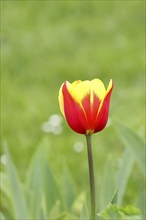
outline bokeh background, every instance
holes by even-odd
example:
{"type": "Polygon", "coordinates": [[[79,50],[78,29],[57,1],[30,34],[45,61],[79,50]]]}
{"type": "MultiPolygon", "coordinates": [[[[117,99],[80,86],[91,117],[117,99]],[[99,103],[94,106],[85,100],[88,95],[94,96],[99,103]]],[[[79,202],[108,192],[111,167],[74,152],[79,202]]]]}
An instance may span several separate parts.
{"type": "MultiPolygon", "coordinates": [[[[60,113],[58,102],[58,91],[62,83],[66,80],[72,82],[77,79],[85,80],[87,79],[100,78],[107,86],[111,77],[115,85],[111,100],[110,117],[109,126],[103,131],[93,136],[93,148],[96,176],[98,176],[99,186],[102,179],[102,174],[108,157],[111,157],[113,165],[117,168],[124,148],[117,135],[114,128],[114,119],[121,121],[137,133],[139,136],[144,137],[144,38],[145,31],[144,28],[144,1],[24,1],[11,1],[1,1],[1,30],[2,34],[1,57],[1,80],[2,84],[1,89],[2,111],[1,110],[2,128],[2,144],[7,144],[21,179],[24,181],[27,170],[34,152],[41,146],[47,146],[48,150],[48,158],[49,164],[58,182],[65,167],[69,169],[78,191],[88,189],[88,173],[86,148],[84,136],[74,133],[68,126],[60,113]]],[[[126,195],[126,201],[130,202],[137,196],[138,182],[141,177],[138,171],[131,176],[129,189],[126,195]]]]}

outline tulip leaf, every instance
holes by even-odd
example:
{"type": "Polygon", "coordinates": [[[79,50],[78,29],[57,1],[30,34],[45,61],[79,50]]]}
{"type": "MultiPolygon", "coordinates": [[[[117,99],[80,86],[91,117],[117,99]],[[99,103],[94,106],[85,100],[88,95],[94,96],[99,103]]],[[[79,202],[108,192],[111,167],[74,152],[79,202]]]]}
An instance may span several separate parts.
{"type": "Polygon", "coordinates": [[[113,198],[114,192],[115,194],[116,186],[115,175],[112,164],[112,162],[109,158],[109,161],[108,159],[106,165],[103,176],[103,181],[102,181],[103,183],[101,187],[100,198],[100,210],[102,210],[110,203],[113,198]]]}
{"type": "Polygon", "coordinates": [[[126,148],[129,149],[130,154],[134,157],[135,160],[139,166],[139,167],[145,176],[145,156],[144,145],[144,141],[135,133],[131,130],[120,123],[118,122],[116,122],[116,129],[118,132],[119,136],[121,139],[126,148]]]}
{"type": "Polygon", "coordinates": [[[2,213],[0,213],[0,220],[5,220],[6,219],[2,213]]]}
{"type": "Polygon", "coordinates": [[[118,189],[116,189],[113,195],[111,202],[111,204],[117,204],[118,196],[118,189]]]}
{"type": "Polygon", "coordinates": [[[60,209],[60,201],[56,201],[55,205],[53,206],[49,213],[49,219],[57,219],[59,215],[61,210],[60,209]]]}
{"type": "Polygon", "coordinates": [[[118,205],[113,204],[115,205],[109,204],[107,208],[100,213],[100,214],[98,215],[102,217],[102,219],[107,220],[125,220],[125,215],[121,212],[120,211],[118,207],[116,206],[118,205]]]}
{"type": "Polygon", "coordinates": [[[89,216],[87,207],[84,202],[83,205],[81,212],[80,220],[85,220],[89,219],[89,216]]]}
{"type": "Polygon", "coordinates": [[[127,149],[126,149],[123,155],[122,160],[122,164],[118,171],[117,178],[118,195],[117,202],[118,204],[122,204],[123,198],[125,191],[128,181],[129,178],[133,167],[134,162],[134,158],[132,157],[131,156],[130,151],[127,149]]]}
{"type": "Polygon", "coordinates": [[[14,216],[15,214],[16,219],[27,219],[27,211],[26,198],[23,189],[21,185],[21,183],[18,177],[17,172],[10,156],[9,151],[6,145],[4,145],[4,149],[7,159],[7,171],[9,180],[11,184],[10,185],[11,193],[13,200],[13,204],[15,212],[14,216]]]}
{"type": "Polygon", "coordinates": [[[75,186],[75,185],[71,176],[67,168],[66,168],[64,172],[63,181],[63,185],[62,189],[63,187],[62,191],[63,197],[65,201],[64,201],[66,206],[68,210],[71,209],[71,208],[76,197],[75,186]]]}
{"type": "Polygon", "coordinates": [[[135,220],[133,219],[137,220],[141,220],[143,219],[140,211],[138,208],[130,205],[128,205],[124,207],[120,207],[114,204],[113,206],[113,204],[109,204],[107,208],[98,215],[102,217],[102,219],[107,220],[135,220]]]}
{"type": "Polygon", "coordinates": [[[11,194],[10,183],[7,173],[5,173],[1,171],[0,174],[0,180],[1,182],[0,187],[1,193],[2,191],[5,195],[5,196],[9,197],[11,194]]]}
{"type": "Polygon", "coordinates": [[[78,194],[73,204],[72,209],[73,213],[81,213],[82,207],[83,209],[83,204],[85,201],[85,193],[84,192],[80,192],[82,193],[78,194]]]}
{"type": "Polygon", "coordinates": [[[44,215],[48,215],[49,211],[56,202],[57,200],[61,200],[61,197],[56,182],[48,164],[47,155],[47,149],[42,147],[40,147],[37,151],[32,160],[31,163],[28,173],[27,178],[27,187],[29,190],[30,197],[30,201],[31,213],[33,217],[38,218],[43,209],[43,213],[47,213],[44,215]],[[45,204],[46,206],[43,205],[45,204]]]}
{"type": "Polygon", "coordinates": [[[12,195],[10,183],[9,178],[6,172],[5,174],[4,171],[1,171],[0,174],[0,190],[1,196],[0,198],[1,210],[9,208],[8,209],[7,211],[11,216],[15,215],[14,213],[14,209],[12,205],[14,203],[13,199],[13,195],[12,195]],[[9,204],[8,208],[7,206],[7,204],[9,204]]]}

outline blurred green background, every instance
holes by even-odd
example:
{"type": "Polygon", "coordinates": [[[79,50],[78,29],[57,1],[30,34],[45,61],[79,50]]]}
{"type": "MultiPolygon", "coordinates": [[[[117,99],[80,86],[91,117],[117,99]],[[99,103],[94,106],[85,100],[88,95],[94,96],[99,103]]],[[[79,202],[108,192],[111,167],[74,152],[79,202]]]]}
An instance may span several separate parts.
{"type": "MultiPolygon", "coordinates": [[[[61,125],[63,129],[60,133],[56,134],[52,132],[45,132],[42,127],[49,117],[56,114],[61,116],[58,104],[58,91],[62,83],[66,80],[72,82],[77,79],[85,80],[87,79],[100,78],[107,86],[110,78],[112,78],[115,85],[111,99],[110,118],[111,122],[110,126],[100,133],[93,135],[93,148],[95,165],[96,177],[98,176],[99,186],[102,179],[103,170],[108,157],[111,156],[113,164],[116,168],[124,148],[115,131],[113,119],[116,118],[131,128],[142,137],[144,137],[144,35],[144,1],[1,1],[1,30],[2,34],[1,57],[1,93],[2,109],[1,113],[2,125],[2,144],[7,143],[12,156],[19,173],[22,180],[24,180],[32,156],[38,147],[43,145],[48,147],[48,160],[51,168],[58,182],[65,167],[69,169],[78,191],[88,189],[88,173],[86,149],[84,136],[77,134],[70,130],[64,119],[61,125]]],[[[141,177],[138,171],[132,177],[132,182],[126,197],[128,202],[132,201],[138,189],[138,179],[141,177]]]]}

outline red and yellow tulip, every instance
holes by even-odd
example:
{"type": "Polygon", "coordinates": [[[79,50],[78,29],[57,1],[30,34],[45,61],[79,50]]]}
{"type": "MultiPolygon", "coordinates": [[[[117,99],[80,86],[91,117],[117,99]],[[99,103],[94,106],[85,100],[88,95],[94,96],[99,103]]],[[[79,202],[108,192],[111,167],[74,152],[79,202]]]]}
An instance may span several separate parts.
{"type": "Polygon", "coordinates": [[[109,108],[110,102],[110,98],[113,87],[113,82],[111,79],[108,86],[106,90],[105,87],[102,81],[98,79],[94,79],[91,81],[88,80],[84,81],[78,80],[72,83],[65,81],[62,85],[59,92],[59,103],[61,111],[69,125],[75,132],[82,134],[86,134],[86,135],[95,133],[101,131],[106,125],[108,118],[109,108]]]}

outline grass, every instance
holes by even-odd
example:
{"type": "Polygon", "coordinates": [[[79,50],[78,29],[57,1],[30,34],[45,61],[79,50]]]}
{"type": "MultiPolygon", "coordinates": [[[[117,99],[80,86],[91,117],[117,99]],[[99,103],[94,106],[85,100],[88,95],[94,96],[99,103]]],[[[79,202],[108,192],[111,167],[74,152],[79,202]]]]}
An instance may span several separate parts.
{"type": "MultiPolygon", "coordinates": [[[[63,131],[60,135],[46,134],[41,130],[42,123],[47,120],[50,115],[55,114],[60,114],[58,103],[58,91],[61,84],[66,80],[71,82],[77,79],[85,80],[86,79],[101,78],[106,85],[111,77],[114,81],[115,85],[111,102],[110,116],[111,120],[117,118],[137,132],[140,136],[144,137],[144,43],[144,1],[30,1],[1,1],[1,15],[2,47],[1,52],[2,64],[1,87],[2,111],[1,115],[2,123],[2,144],[7,143],[20,175],[23,180],[33,154],[40,145],[47,145],[49,150],[48,157],[49,163],[56,176],[58,183],[65,166],[70,170],[76,186],[79,191],[88,187],[87,174],[87,158],[85,146],[82,152],[78,153],[73,149],[74,143],[78,141],[85,143],[84,137],[76,134],[69,129],[65,121],[63,121],[63,131]]],[[[118,158],[120,158],[124,148],[117,136],[114,129],[113,122],[110,127],[100,133],[93,136],[94,154],[96,175],[100,176],[98,182],[102,182],[102,173],[108,157],[111,156],[112,162],[116,166],[118,158]]],[[[131,192],[126,199],[132,201],[137,184],[138,179],[133,175],[131,186],[131,192]]]]}

